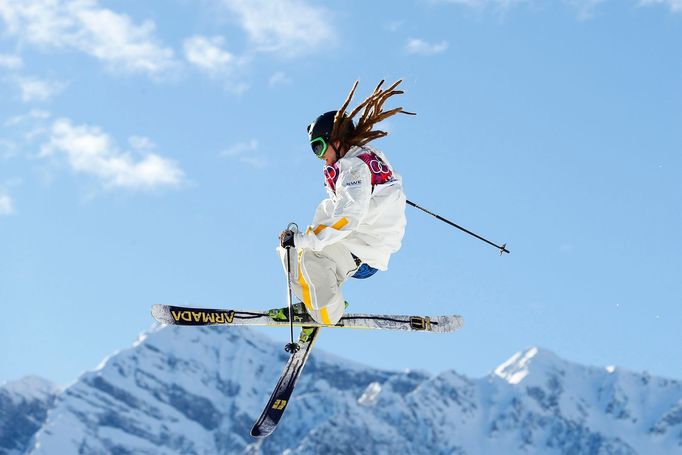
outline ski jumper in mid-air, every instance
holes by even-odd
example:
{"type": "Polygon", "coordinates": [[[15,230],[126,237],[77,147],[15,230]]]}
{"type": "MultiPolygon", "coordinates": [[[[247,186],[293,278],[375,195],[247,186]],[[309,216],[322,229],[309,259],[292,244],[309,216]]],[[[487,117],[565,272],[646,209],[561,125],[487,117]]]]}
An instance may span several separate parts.
{"type": "Polygon", "coordinates": [[[358,83],[356,82],[340,110],[323,113],[308,128],[308,136],[314,154],[325,162],[323,173],[328,197],[319,204],[315,212],[312,225],[302,232],[291,229],[280,233],[280,255],[286,272],[286,248],[290,248],[289,278],[292,291],[302,301],[306,311],[317,322],[323,324],[336,324],[342,316],[346,305],[340,287],[349,278],[368,278],[379,270],[387,270],[390,256],[400,249],[406,223],[405,212],[406,200],[400,175],[396,172],[383,152],[367,145],[370,141],[388,135],[385,131],[373,130],[375,124],[397,113],[411,114],[400,107],[386,111],[382,110],[383,103],[390,97],[404,92],[395,89],[402,81],[397,81],[385,90],[381,89],[383,80],[368,98],[349,113],[345,111],[352,98],[358,83]],[[360,117],[355,124],[352,119],[361,112],[360,117]]]}
{"type": "MultiPolygon", "coordinates": [[[[263,311],[180,307],[168,305],[153,305],[152,314],[160,323],[187,326],[220,325],[286,325],[290,327],[291,342],[284,349],[291,354],[270,397],[250,432],[253,437],[266,438],[277,428],[322,326],[444,333],[452,332],[462,327],[462,319],[459,315],[419,316],[368,314],[359,313],[343,315],[346,305],[340,287],[349,278],[368,278],[380,270],[387,270],[390,256],[400,249],[406,223],[405,214],[406,203],[416,207],[455,227],[463,228],[406,200],[400,175],[394,169],[384,153],[368,145],[372,140],[386,136],[387,132],[373,129],[376,124],[398,113],[411,114],[400,107],[383,111],[382,106],[389,97],[403,92],[397,89],[399,80],[383,91],[381,81],[371,95],[350,112],[345,113],[357,87],[357,81],[340,109],[322,114],[308,127],[309,141],[314,154],[326,163],[323,172],[328,197],[319,204],[315,212],[312,224],[302,233],[293,222],[280,235],[279,251],[289,283],[288,307],[263,311]],[[298,343],[294,342],[293,325],[301,326],[298,343]],[[293,305],[292,292],[302,301],[293,305]],[[352,121],[359,114],[357,122],[352,121]]],[[[508,252],[503,244],[501,251],[508,252]]]]}
{"type": "Polygon", "coordinates": [[[371,95],[350,112],[345,113],[358,85],[356,81],[341,109],[320,114],[308,128],[309,141],[314,154],[325,163],[323,173],[328,197],[319,204],[315,212],[312,224],[302,233],[293,222],[280,235],[279,251],[289,283],[288,307],[263,311],[180,307],[168,305],[152,305],[152,316],[161,323],[185,326],[221,325],[230,326],[289,325],[291,340],[284,349],[291,354],[267,403],[249,433],[255,438],[266,438],[277,428],[322,326],[443,333],[452,332],[462,327],[462,318],[457,315],[433,316],[415,316],[354,313],[343,316],[346,304],[341,291],[342,284],[349,278],[368,278],[380,270],[387,270],[390,256],[400,249],[406,223],[405,212],[406,203],[413,206],[508,253],[505,245],[499,246],[407,200],[403,191],[402,179],[392,166],[384,153],[367,144],[388,134],[384,131],[372,129],[376,124],[398,113],[411,114],[400,107],[383,111],[383,105],[389,97],[403,92],[397,89],[399,80],[383,91],[381,81],[371,95]],[[293,325],[301,326],[298,343],[294,342],[293,325]],[[292,292],[302,301],[293,305],[292,292]],[[359,114],[357,122],[352,121],[359,114]]]}

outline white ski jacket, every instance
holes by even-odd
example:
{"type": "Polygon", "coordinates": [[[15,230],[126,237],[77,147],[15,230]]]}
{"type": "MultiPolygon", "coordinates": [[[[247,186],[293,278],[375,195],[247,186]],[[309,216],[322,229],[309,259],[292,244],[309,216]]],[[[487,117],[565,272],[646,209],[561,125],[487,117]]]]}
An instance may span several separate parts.
{"type": "Polygon", "coordinates": [[[324,170],[327,190],[329,197],[321,202],[317,208],[313,220],[313,225],[308,227],[305,233],[297,233],[293,241],[297,248],[308,248],[318,252],[329,245],[339,242],[352,253],[370,266],[382,270],[387,270],[390,255],[400,249],[406,223],[405,212],[406,199],[402,186],[402,179],[393,169],[383,153],[369,146],[353,147],[332,166],[327,166],[324,170]]]}

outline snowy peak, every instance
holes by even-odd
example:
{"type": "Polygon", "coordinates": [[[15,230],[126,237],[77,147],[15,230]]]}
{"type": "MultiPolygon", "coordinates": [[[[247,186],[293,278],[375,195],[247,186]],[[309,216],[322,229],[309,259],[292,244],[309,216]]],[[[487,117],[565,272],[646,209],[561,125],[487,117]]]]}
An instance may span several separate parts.
{"type": "Polygon", "coordinates": [[[4,390],[16,398],[21,398],[27,400],[44,400],[60,392],[60,387],[45,379],[37,376],[28,376],[15,381],[11,381],[4,384],[0,385],[0,390],[4,390]]]}
{"type": "Polygon", "coordinates": [[[504,430],[512,421],[514,429],[525,421],[541,421],[551,417],[555,425],[563,426],[565,430],[580,431],[583,445],[596,438],[602,443],[606,453],[682,453],[682,388],[682,382],[663,378],[652,378],[649,374],[630,372],[612,366],[602,367],[586,366],[563,360],[551,352],[535,347],[517,353],[497,368],[492,375],[502,387],[498,388],[497,405],[501,412],[493,424],[495,431],[504,430]],[[666,449],[651,450],[651,441],[666,441],[666,449]]]}
{"type": "Polygon", "coordinates": [[[651,453],[682,454],[682,383],[621,370],[584,366],[563,360],[549,351],[534,347],[517,353],[486,377],[475,380],[449,370],[435,376],[419,371],[381,371],[322,352],[324,336],[312,354],[281,424],[271,437],[255,442],[248,433],[269,395],[287,358],[280,345],[250,329],[218,327],[166,327],[149,332],[128,348],[113,355],[59,394],[58,398],[33,409],[25,403],[43,403],[15,397],[40,396],[52,386],[44,381],[27,379],[0,387],[0,454],[110,453],[171,454],[247,453],[252,455],[326,453],[448,453],[647,454],[651,453]],[[27,416],[18,434],[16,423],[21,416],[27,416]]]}
{"type": "Polygon", "coordinates": [[[543,350],[537,347],[532,347],[524,351],[518,352],[503,363],[494,370],[494,375],[513,385],[519,384],[532,373],[534,377],[539,376],[543,376],[545,372],[564,368],[568,363],[557,356],[553,353],[547,350],[543,350]]]}
{"type": "Polygon", "coordinates": [[[36,376],[29,376],[19,380],[6,383],[0,386],[0,454],[19,454],[24,453],[36,431],[45,423],[49,409],[53,407],[56,397],[60,391],[59,387],[44,379],[36,376]]]}

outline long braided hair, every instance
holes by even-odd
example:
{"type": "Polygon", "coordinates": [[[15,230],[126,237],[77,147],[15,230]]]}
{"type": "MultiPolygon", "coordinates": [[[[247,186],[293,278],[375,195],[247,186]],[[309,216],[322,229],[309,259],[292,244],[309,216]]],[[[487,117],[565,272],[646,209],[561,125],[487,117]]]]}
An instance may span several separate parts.
{"type": "Polygon", "coordinates": [[[410,115],[416,115],[415,113],[404,111],[401,106],[387,111],[383,111],[383,105],[387,99],[394,95],[398,95],[405,92],[396,89],[402,80],[395,81],[390,87],[383,90],[381,88],[385,80],[381,80],[374,90],[372,94],[350,112],[347,115],[345,111],[350,103],[358,85],[358,81],[356,81],[342,106],[336,113],[330,141],[338,140],[350,146],[363,146],[371,141],[389,134],[384,131],[372,129],[374,125],[398,113],[410,115]],[[353,119],[363,109],[363,113],[353,128],[353,119]]]}

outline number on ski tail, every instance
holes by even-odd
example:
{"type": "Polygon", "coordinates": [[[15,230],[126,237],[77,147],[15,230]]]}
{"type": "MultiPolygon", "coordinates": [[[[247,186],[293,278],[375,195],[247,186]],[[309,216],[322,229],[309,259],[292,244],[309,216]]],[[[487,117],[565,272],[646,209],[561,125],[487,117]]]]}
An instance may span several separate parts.
{"type": "Polygon", "coordinates": [[[295,386],[306,362],[312,347],[321,329],[315,328],[305,341],[299,341],[300,349],[291,355],[281,374],[278,382],[271,396],[260,417],[254,425],[251,431],[251,435],[258,438],[263,438],[269,436],[276,428],[291,398],[295,386]]]}
{"type": "MultiPolygon", "coordinates": [[[[344,315],[336,325],[326,325],[316,322],[307,314],[294,314],[294,326],[371,329],[407,331],[420,331],[436,333],[447,333],[460,329],[463,325],[462,317],[457,315],[435,316],[421,316],[362,314],[349,313],[344,315]]],[[[152,315],[157,321],[164,324],[192,326],[217,325],[252,326],[289,326],[289,320],[276,320],[270,317],[266,311],[257,311],[197,308],[163,305],[152,305],[152,315]]]]}

